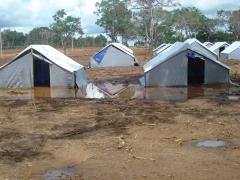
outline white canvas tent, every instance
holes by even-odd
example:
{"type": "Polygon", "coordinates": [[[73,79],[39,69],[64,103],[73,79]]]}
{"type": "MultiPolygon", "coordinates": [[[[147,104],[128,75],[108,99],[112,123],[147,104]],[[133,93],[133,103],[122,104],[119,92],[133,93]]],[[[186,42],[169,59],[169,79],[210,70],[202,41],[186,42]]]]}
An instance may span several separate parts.
{"type": "Polygon", "coordinates": [[[158,46],[158,47],[153,50],[153,54],[154,53],[166,45],[166,43],[164,43],[158,46]]]}
{"type": "Polygon", "coordinates": [[[216,53],[212,51],[206,46],[196,39],[194,38],[190,39],[188,39],[183,43],[189,44],[193,50],[200,51],[207,55],[211,58],[213,59],[217,59],[217,57],[218,57],[216,53]]]}
{"type": "Polygon", "coordinates": [[[204,42],[203,44],[209,48],[214,44],[210,42],[204,42]]]}
{"type": "Polygon", "coordinates": [[[221,60],[240,60],[240,41],[237,41],[233,43],[229,46],[223,51],[221,52],[220,57],[221,60]]]}
{"type": "Polygon", "coordinates": [[[220,57],[220,53],[226,49],[229,45],[227,42],[218,42],[216,43],[209,48],[211,51],[215,52],[218,56],[219,57],[220,57]]]}
{"type": "Polygon", "coordinates": [[[70,88],[75,87],[80,87],[87,84],[86,78],[85,71],[84,67],[71,59],[52,47],[48,45],[31,45],[25,49],[20,53],[10,62],[0,67],[0,88],[30,88],[38,86],[45,87],[66,87],[70,88]]]}
{"type": "Polygon", "coordinates": [[[170,44],[166,44],[160,48],[156,51],[154,53],[155,56],[159,54],[165,50],[165,49],[169,48],[172,44],[168,43],[170,44]]]}
{"type": "Polygon", "coordinates": [[[177,42],[157,56],[144,65],[144,77],[140,79],[141,83],[146,86],[186,86],[190,84],[204,84],[225,83],[229,83],[229,68],[225,65],[210,56],[208,52],[201,50],[203,49],[192,48],[192,46],[186,43],[177,42]]]}
{"type": "Polygon", "coordinates": [[[111,43],[105,47],[93,56],[91,57],[90,62],[90,67],[94,68],[101,67],[110,67],[125,66],[129,66],[138,65],[137,59],[136,59],[132,50],[125,46],[119,43],[111,43]]]}

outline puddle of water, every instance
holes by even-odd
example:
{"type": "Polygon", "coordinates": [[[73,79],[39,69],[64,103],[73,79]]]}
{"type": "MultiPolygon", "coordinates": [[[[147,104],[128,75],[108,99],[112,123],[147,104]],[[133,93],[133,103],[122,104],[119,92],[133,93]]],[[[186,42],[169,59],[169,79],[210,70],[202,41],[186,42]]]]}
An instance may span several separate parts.
{"type": "Polygon", "coordinates": [[[240,96],[236,95],[229,95],[228,98],[228,100],[233,101],[239,101],[240,100],[240,96]]]}
{"type": "Polygon", "coordinates": [[[162,100],[169,101],[184,101],[189,99],[201,97],[214,98],[224,99],[230,101],[240,101],[239,88],[226,86],[222,85],[206,86],[178,87],[155,87],[145,88],[138,84],[131,84],[127,85],[121,84],[113,84],[109,82],[102,83],[89,83],[86,87],[78,89],[59,89],[43,88],[8,90],[0,89],[0,97],[10,99],[30,99],[53,98],[81,98],[92,99],[113,98],[136,99],[162,100]]]}
{"type": "Polygon", "coordinates": [[[67,168],[56,169],[52,169],[48,171],[43,175],[43,179],[46,180],[52,180],[67,179],[74,178],[72,177],[77,176],[77,170],[73,167],[65,167],[67,168]]]}
{"type": "Polygon", "coordinates": [[[198,147],[201,148],[199,147],[210,148],[216,148],[223,147],[227,144],[226,143],[225,141],[217,140],[207,140],[203,141],[200,141],[193,144],[194,147],[198,147]]]}
{"type": "MultiPolygon", "coordinates": [[[[129,85],[129,87],[133,93],[131,97],[131,98],[142,99],[158,100],[173,101],[184,101],[190,99],[202,97],[213,98],[224,99],[232,94],[239,91],[239,89],[235,87],[231,87],[224,85],[201,86],[178,87],[154,87],[146,88],[136,85],[129,85]]],[[[240,100],[240,96],[232,96],[229,98],[227,98],[227,100],[240,100]]]]}

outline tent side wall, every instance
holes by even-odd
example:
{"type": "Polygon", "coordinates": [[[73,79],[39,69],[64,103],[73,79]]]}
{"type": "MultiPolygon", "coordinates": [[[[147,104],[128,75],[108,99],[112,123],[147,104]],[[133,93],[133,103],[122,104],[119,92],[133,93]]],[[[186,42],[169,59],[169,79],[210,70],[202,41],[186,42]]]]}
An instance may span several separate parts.
{"type": "Polygon", "coordinates": [[[74,87],[75,83],[74,73],[69,72],[65,70],[54,64],[50,65],[50,86],[53,88],[65,87],[70,88],[74,87]]]}
{"type": "Polygon", "coordinates": [[[229,58],[229,54],[225,53],[220,53],[220,59],[221,61],[226,60],[230,59],[229,58]]]}
{"type": "Polygon", "coordinates": [[[240,48],[235,49],[233,52],[232,51],[229,55],[229,58],[227,59],[236,60],[240,60],[240,48]]]}
{"type": "Polygon", "coordinates": [[[205,84],[209,84],[222,83],[229,83],[230,79],[229,74],[229,69],[226,68],[222,66],[221,65],[211,61],[212,60],[205,60],[205,84]]]}
{"type": "Polygon", "coordinates": [[[33,62],[31,53],[26,55],[16,60],[5,66],[0,69],[0,87],[3,88],[32,88],[33,86],[33,62]]]}
{"type": "Polygon", "coordinates": [[[160,64],[145,74],[146,80],[146,86],[187,86],[187,62],[186,51],[185,51],[160,64]]]}
{"type": "Polygon", "coordinates": [[[75,72],[75,80],[78,87],[79,88],[80,88],[87,85],[87,81],[86,72],[84,68],[83,68],[79,69],[79,70],[75,72]]]}
{"type": "Polygon", "coordinates": [[[134,65],[134,58],[120,50],[112,46],[110,47],[109,47],[107,52],[105,56],[100,64],[100,67],[107,67],[124,66],[130,66],[134,65]]]}
{"type": "Polygon", "coordinates": [[[98,63],[95,61],[93,57],[91,57],[90,60],[90,66],[91,68],[95,68],[100,67],[98,63]]]}

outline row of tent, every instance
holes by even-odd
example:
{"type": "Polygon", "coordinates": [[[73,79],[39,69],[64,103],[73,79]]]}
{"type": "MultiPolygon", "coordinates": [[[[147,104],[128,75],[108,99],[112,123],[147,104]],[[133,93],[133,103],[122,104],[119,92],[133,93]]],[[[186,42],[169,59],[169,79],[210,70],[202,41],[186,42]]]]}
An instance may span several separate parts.
{"type": "Polygon", "coordinates": [[[233,42],[231,45],[226,42],[218,42],[214,44],[210,42],[205,42],[204,45],[206,45],[209,49],[217,54],[219,58],[219,60],[240,60],[240,41],[235,41],[237,42],[233,42]]]}
{"type": "MultiPolygon", "coordinates": [[[[146,86],[186,86],[192,83],[202,84],[223,83],[229,83],[229,68],[218,60],[218,54],[196,39],[189,39],[184,42],[177,42],[173,44],[165,44],[159,47],[154,50],[155,57],[143,66],[144,70],[144,75],[139,82],[146,86]]],[[[57,87],[68,87],[68,88],[85,86],[87,83],[85,68],[70,58],[48,45],[31,45],[20,53],[11,62],[0,67],[0,87],[5,88],[30,88],[38,86],[57,87]]],[[[132,50],[122,44],[116,43],[111,43],[90,58],[90,68],[126,66],[135,66],[139,64],[132,50]]]]}
{"type": "MultiPolygon", "coordinates": [[[[85,67],[76,62],[59,51],[48,45],[30,45],[16,56],[12,61],[0,67],[0,88],[21,88],[44,87],[49,87],[53,88],[60,87],[65,87],[70,88],[86,86],[87,82],[85,67]]],[[[98,53],[91,57],[90,63],[90,67],[94,68],[103,67],[130,66],[138,65],[138,62],[134,55],[132,50],[125,46],[121,44],[117,43],[112,43],[100,50],[98,53]]]]}
{"type": "MultiPolygon", "coordinates": [[[[226,42],[217,42],[213,44],[213,43],[209,42],[205,42],[202,44],[208,48],[208,49],[216,54],[219,60],[240,60],[240,41],[236,41],[231,44],[231,45],[226,42]]],[[[164,43],[160,45],[160,46],[153,50],[153,53],[155,56],[159,54],[163,51],[171,46],[173,44],[168,44],[164,43]]]]}

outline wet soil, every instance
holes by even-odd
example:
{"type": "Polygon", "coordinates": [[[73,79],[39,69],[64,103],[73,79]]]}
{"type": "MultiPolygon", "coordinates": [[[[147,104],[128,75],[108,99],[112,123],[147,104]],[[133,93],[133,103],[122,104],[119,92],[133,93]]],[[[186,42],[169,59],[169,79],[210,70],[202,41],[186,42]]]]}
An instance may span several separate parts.
{"type": "MultiPolygon", "coordinates": [[[[0,107],[0,155],[0,170],[2,178],[17,179],[41,179],[46,176],[47,172],[53,176],[52,170],[60,169],[74,165],[74,178],[87,179],[206,179],[239,179],[240,155],[240,134],[239,130],[240,126],[240,103],[233,101],[227,102],[213,99],[197,98],[181,102],[173,102],[145,100],[126,100],[115,98],[117,99],[90,100],[76,99],[45,99],[32,101],[28,100],[8,100],[2,100],[0,107]],[[226,141],[230,141],[235,145],[217,149],[209,149],[195,148],[191,146],[193,141],[200,141],[206,139],[220,139],[226,141]]],[[[69,174],[65,170],[62,177],[69,174]]]]}
{"type": "MultiPolygon", "coordinates": [[[[240,179],[240,104],[239,100],[228,98],[228,96],[239,96],[239,88],[224,89],[218,92],[219,87],[200,88],[181,89],[168,89],[150,89],[144,91],[143,98],[135,98],[143,95],[141,90],[132,91],[132,86],[114,98],[94,99],[85,99],[80,97],[50,98],[49,96],[37,98],[9,98],[4,96],[0,97],[0,179],[89,179],[102,179],[106,180],[119,179],[197,179],[231,179],[236,180],[240,179]],[[197,148],[192,146],[192,142],[198,142],[203,140],[219,140],[231,142],[231,146],[227,146],[220,148],[197,148]],[[178,94],[185,96],[182,100],[169,100],[173,95],[178,94]],[[159,98],[158,91],[164,92],[164,98],[159,98]]],[[[127,74],[133,74],[127,70],[122,70],[123,80],[119,81],[118,69],[115,69],[116,76],[111,78],[111,74],[100,74],[101,79],[98,79],[97,72],[89,73],[93,80],[112,80],[114,82],[130,81],[134,87],[135,79],[131,80],[127,74]]],[[[12,91],[13,96],[17,96],[22,93],[12,91]]],[[[78,50],[75,51],[73,56],[77,56],[78,50]]],[[[140,55],[140,59],[144,59],[145,55],[140,55]]]]}

